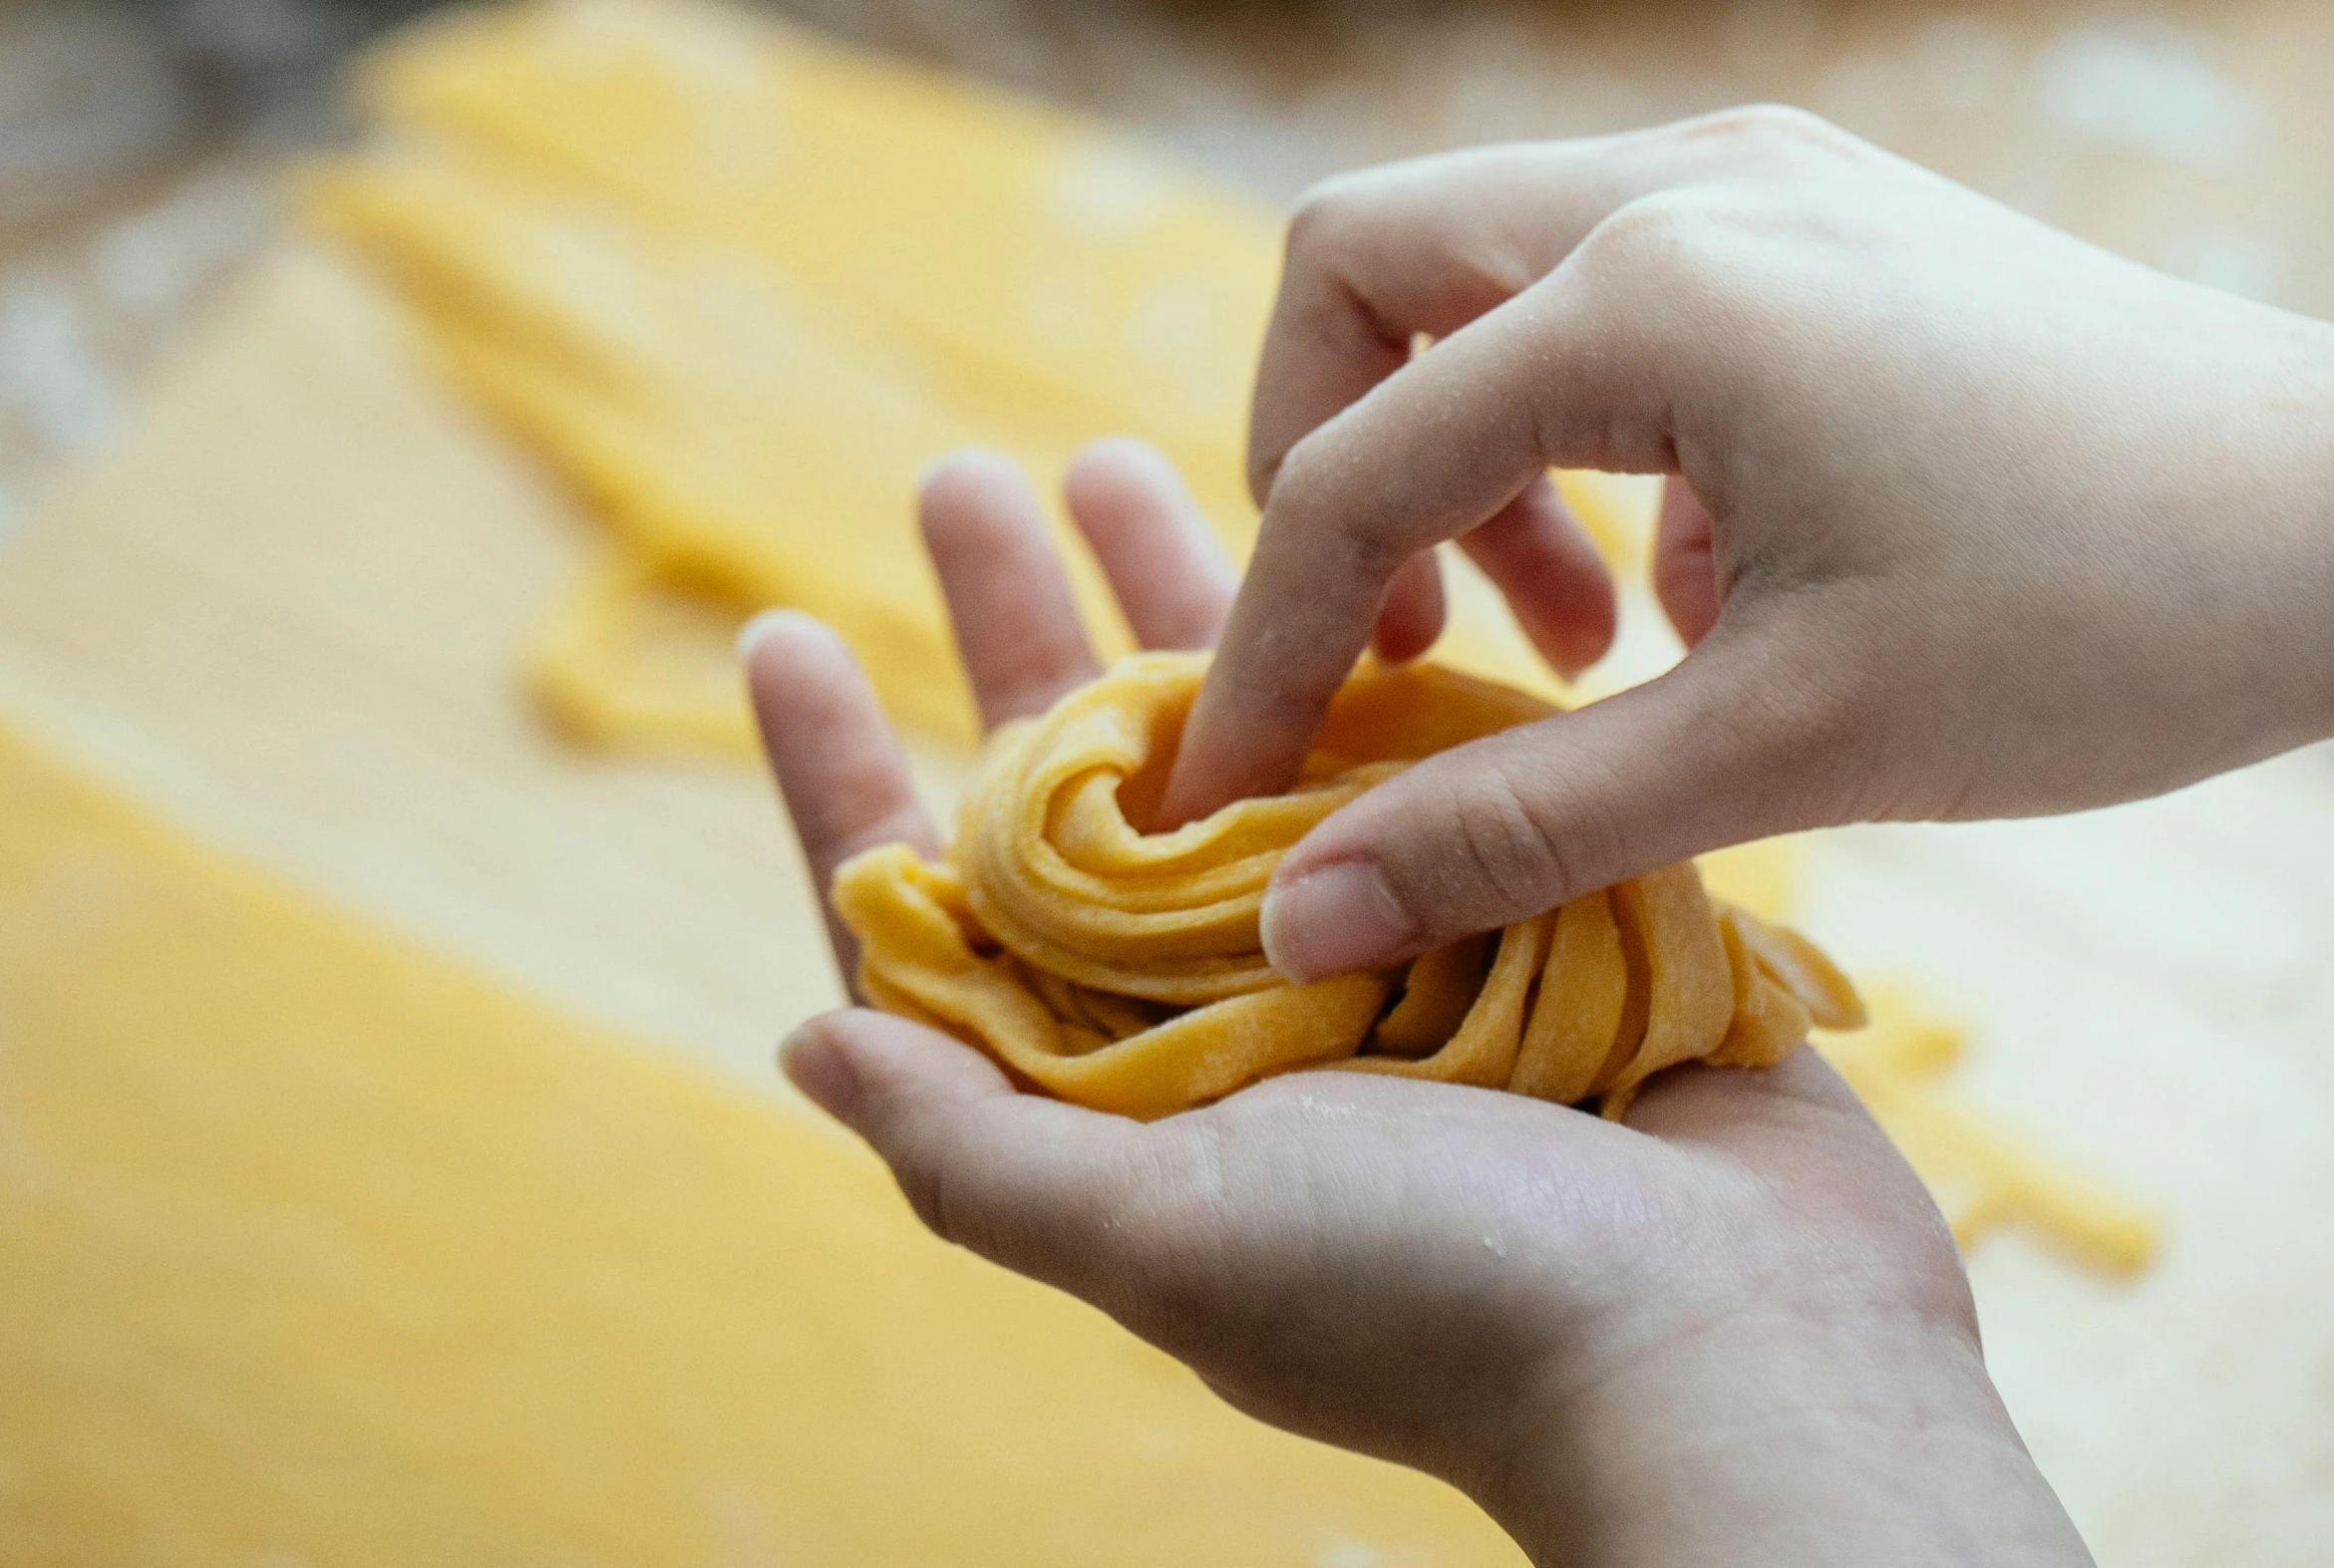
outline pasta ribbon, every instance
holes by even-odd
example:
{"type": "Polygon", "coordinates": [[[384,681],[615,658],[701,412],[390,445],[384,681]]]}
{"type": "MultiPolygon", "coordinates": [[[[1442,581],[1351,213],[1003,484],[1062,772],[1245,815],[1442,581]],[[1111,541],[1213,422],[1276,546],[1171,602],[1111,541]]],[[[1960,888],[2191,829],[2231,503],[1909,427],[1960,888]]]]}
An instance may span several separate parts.
{"type": "MultiPolygon", "coordinates": [[[[772,604],[815,612],[849,642],[893,718],[924,736],[973,747],[978,727],[915,523],[916,475],[942,454],[976,443],[1004,452],[1050,491],[1078,448],[1106,431],[1147,439],[1174,462],[1229,556],[1244,560],[1256,532],[1239,435],[1279,268],[1283,215],[1163,162],[1117,132],[960,81],[863,54],[747,11],[659,0],[545,0],[432,19],[377,53],[363,75],[375,136],[306,169],[300,212],[403,301],[438,367],[600,523],[602,555],[542,615],[526,652],[526,685],[545,715],[571,738],[604,749],[755,754],[727,638],[696,633],[772,604]]],[[[1440,657],[1505,681],[1557,690],[1489,584],[1450,558],[1454,614],[1440,657]]],[[[1560,474],[1569,506],[1610,553],[1646,532],[1644,489],[1609,475],[1560,474]]],[[[1106,653],[1133,646],[1102,574],[1059,506],[1048,517],[1083,620],[1106,653]]]]}
{"type": "Polygon", "coordinates": [[[1081,1104],[1149,1119],[1205,1102],[1267,1076],[1322,1065],[1514,1091],[1565,1103],[1593,1100],[1617,1117],[1651,1075],[1688,1061],[1752,1068],[1781,1061],[1817,1026],[1852,1030],[1864,1017],[1853,987],[1811,942],[1709,897],[1693,864],[1676,864],[1387,970],[1289,985],[1263,959],[1257,927],[1265,887],[1282,854],[1329,813],[1421,758],[1555,711],[1528,694],[1438,666],[1365,667],[1342,688],[1295,789],[1242,801],[1168,832],[1144,831],[1207,664],[1204,654],[1134,654],[1039,718],[1002,728],[991,741],[946,861],[931,864],[897,843],[860,853],[835,873],[836,910],[862,944],[859,986],[873,1005],[946,1031],[987,1052],[1024,1084],[1081,1104]]]}

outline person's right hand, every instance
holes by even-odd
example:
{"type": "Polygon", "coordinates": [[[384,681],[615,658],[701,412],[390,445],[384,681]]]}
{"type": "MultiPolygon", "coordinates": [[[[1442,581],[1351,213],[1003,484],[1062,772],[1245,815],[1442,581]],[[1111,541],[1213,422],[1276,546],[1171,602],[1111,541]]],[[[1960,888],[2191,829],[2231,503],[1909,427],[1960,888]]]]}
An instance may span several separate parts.
{"type": "Polygon", "coordinates": [[[1607,701],[1432,759],[1347,806],[1284,857],[1264,908],[1266,953],[1293,980],[1382,965],[1698,852],[1775,832],[1853,820],[1984,817],[2074,809],[2157,792],[2334,732],[2334,327],[2170,279],[2078,242],[1793,111],[1753,110],[1595,141],[1485,149],[1333,180],[1300,209],[1257,385],[1250,465],[1265,516],[1257,550],[1182,745],[1166,807],[1173,820],[1286,785],[1383,607],[1382,651],[1413,652],[1434,630],[1414,559],[1436,541],[1460,537],[1499,579],[1541,648],[1568,667],[1594,657],[1609,633],[1610,589],[1541,475],[1550,465],[1672,473],[1654,568],[1661,600],[1694,651],[1669,675],[1607,701]]]}

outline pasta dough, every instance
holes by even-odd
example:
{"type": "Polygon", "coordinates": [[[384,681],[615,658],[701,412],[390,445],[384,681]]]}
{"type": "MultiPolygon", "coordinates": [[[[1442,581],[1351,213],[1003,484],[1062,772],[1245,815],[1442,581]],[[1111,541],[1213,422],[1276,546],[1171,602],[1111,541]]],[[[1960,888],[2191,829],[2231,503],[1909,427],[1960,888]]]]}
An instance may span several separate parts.
{"type": "Polygon", "coordinates": [[[403,1568],[407,1565],[961,1565],[966,1568],[1179,1568],[1218,1562],[1301,1568],[1348,1560],[1500,1568],[1522,1560],[1492,1521],[1439,1481],[1277,1432],[1227,1409],[1184,1370],[1087,1307],[932,1239],[873,1158],[774,1100],[572,1020],[431,953],[365,928],[94,787],[0,722],[0,1563],[41,1568],[403,1568]]]}
{"type": "MultiPolygon", "coordinates": [[[[1277,276],[1281,216],[1165,165],[1103,129],[980,88],[861,55],[739,11],[649,0],[559,0],[437,21],[394,44],[370,68],[367,97],[383,132],[373,148],[310,170],[303,212],[399,291],[457,384],[586,498],[607,529],[610,557],[545,612],[526,656],[527,685],[562,730],[595,746],[751,753],[753,740],[724,639],[673,633],[774,604],[818,613],[851,643],[892,715],[921,732],[972,744],[974,719],[913,519],[915,475],[943,452],[977,442],[1005,451],[1048,486],[1080,445],[1105,432],[1144,436],[1177,463],[1234,560],[1245,558],[1255,530],[1239,451],[1252,372],[1277,276]]],[[[1556,686],[1488,591],[1454,558],[1459,593],[1445,660],[1550,693],[1556,686]]],[[[1058,509],[1051,519],[1084,619],[1108,652],[1131,646],[1100,573],[1058,509]]],[[[1626,501],[1599,475],[1559,479],[1582,520],[1617,551],[1626,501]]]]}
{"type": "Polygon", "coordinates": [[[1171,832],[1145,833],[1136,824],[1158,792],[1207,661],[1199,654],[1133,655],[1038,719],[1003,728],[992,741],[947,864],[927,864],[902,844],[867,850],[836,871],[835,907],[862,944],[859,979],[868,1001],[976,1043],[1024,1081],[1076,1102],[1147,1118],[1171,1113],[1279,1072],[1324,1065],[1516,1091],[1567,1103],[1596,1098],[1616,1116],[1651,1075],[1689,1060],[1752,1068],[1782,1060],[1816,1023],[1838,1030],[1862,1023],[1861,1007],[1845,978],[1804,938],[1709,898],[1692,864],[1674,865],[1391,970],[1289,986],[1263,960],[1256,931],[1264,887],[1282,852],[1336,808],[1418,759],[1553,712],[1527,694],[1429,665],[1363,669],[1339,693],[1296,790],[1243,801],[1171,832]]]}

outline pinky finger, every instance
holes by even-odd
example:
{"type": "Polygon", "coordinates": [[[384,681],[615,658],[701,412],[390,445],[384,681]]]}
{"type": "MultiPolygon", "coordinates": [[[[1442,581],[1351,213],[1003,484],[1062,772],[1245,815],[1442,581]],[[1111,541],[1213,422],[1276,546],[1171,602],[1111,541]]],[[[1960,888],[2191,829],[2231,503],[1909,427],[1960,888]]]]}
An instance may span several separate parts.
{"type": "Polygon", "coordinates": [[[1567,679],[1572,679],[1602,658],[1611,645],[1617,627],[1617,605],[1610,575],[1592,540],[1566,507],[1551,480],[1543,475],[1528,485],[1501,510],[1461,538],[1460,545],[1501,591],[1534,649],[1567,679]]]}
{"type": "Polygon", "coordinates": [[[1433,547],[1411,556],[1396,573],[1387,587],[1373,632],[1371,649],[1383,660],[1400,663],[1420,656],[1435,642],[1443,630],[1447,611],[1440,566],[1433,547]]]}
{"type": "Polygon", "coordinates": [[[1700,642],[1717,622],[1721,602],[1716,578],[1713,522],[1707,510],[1682,476],[1672,475],[1665,480],[1652,572],[1656,595],[1683,642],[1690,648],[1700,642]]]}

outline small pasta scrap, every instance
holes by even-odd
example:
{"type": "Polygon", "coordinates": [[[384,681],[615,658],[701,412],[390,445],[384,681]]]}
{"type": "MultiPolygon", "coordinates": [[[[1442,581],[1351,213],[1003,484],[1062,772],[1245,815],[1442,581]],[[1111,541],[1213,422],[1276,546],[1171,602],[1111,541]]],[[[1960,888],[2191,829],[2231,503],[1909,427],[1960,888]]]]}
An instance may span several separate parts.
{"type": "Polygon", "coordinates": [[[1204,654],[1134,654],[1039,717],[1003,728],[991,741],[946,860],[928,863],[903,844],[869,849],[837,869],[834,906],[861,943],[860,988],[871,1004],[940,1028],[987,1052],[1026,1086],[1089,1106],[1151,1119],[1205,1102],[1273,1074],[1328,1066],[1511,1091],[1619,1116],[1653,1074],[1692,1060],[1748,1069],[1780,1062],[1815,1028],[1855,1029],[1864,1016],[1854,989],[1823,953],[1800,935],[1709,897],[1692,863],[1672,865],[1388,969],[1293,986],[1270,969],[1257,926],[1265,886],[1282,853],[1335,809],[1419,759],[1555,711],[1529,694],[1428,664],[1363,668],[1340,691],[1297,786],[1286,794],[1243,800],[1169,832],[1143,831],[1144,804],[1156,800],[1207,663],[1204,654]]]}
{"type": "Polygon", "coordinates": [[[2102,1273],[2131,1276],[2150,1266],[2161,1248],[2163,1218],[2155,1205],[2116,1182],[2058,1157],[1995,1120],[1951,1090],[1948,1077],[1967,1047],[1966,1027],[1914,991],[1899,986],[1880,988],[1873,1000],[1869,1026],[1850,1037],[1818,1037],[1816,1046],[1845,1080],[1926,1184],[1965,1253],[1995,1230],[2017,1229],[2102,1273]]]}

